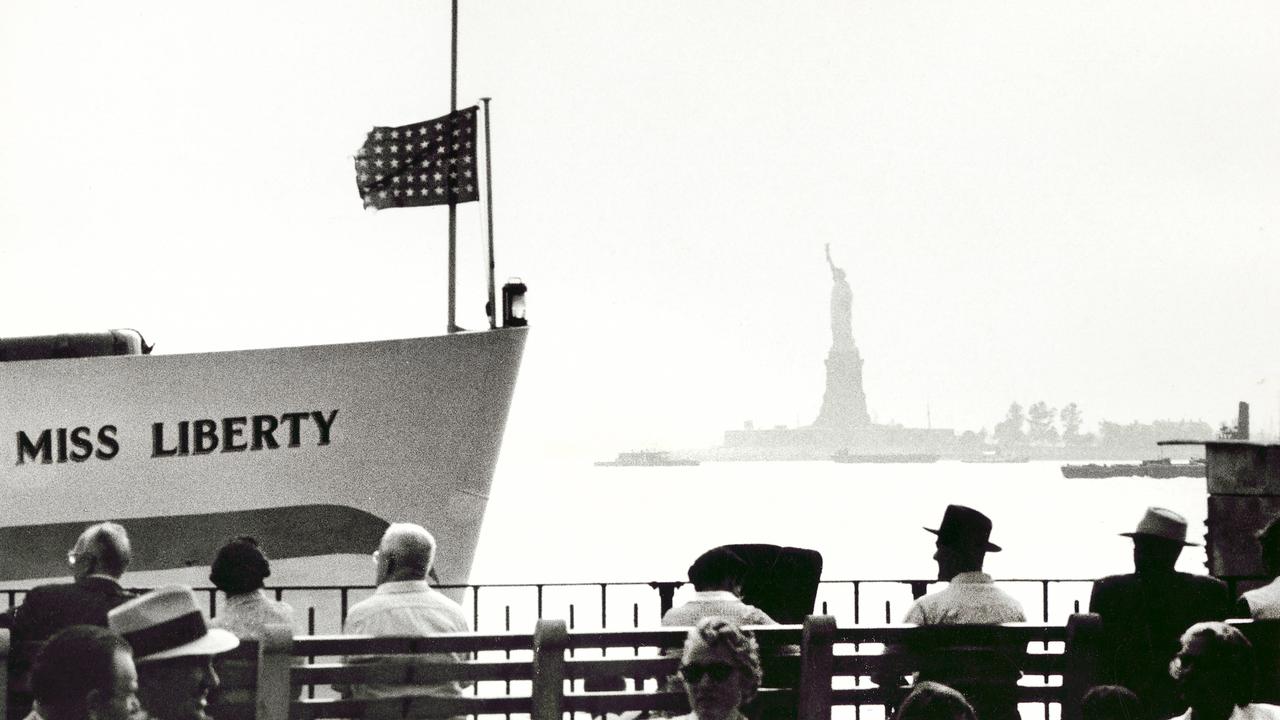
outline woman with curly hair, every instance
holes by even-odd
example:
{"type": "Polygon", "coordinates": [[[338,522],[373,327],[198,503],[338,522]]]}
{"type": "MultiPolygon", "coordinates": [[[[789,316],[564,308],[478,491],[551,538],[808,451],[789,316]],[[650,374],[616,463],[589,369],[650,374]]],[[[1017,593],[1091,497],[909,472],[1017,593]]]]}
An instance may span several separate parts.
{"type": "Polygon", "coordinates": [[[678,672],[685,686],[692,712],[676,720],[745,720],[740,708],[752,699],[761,683],[762,673],[757,642],[752,633],[721,617],[709,617],[700,621],[687,635],[678,672]]]}

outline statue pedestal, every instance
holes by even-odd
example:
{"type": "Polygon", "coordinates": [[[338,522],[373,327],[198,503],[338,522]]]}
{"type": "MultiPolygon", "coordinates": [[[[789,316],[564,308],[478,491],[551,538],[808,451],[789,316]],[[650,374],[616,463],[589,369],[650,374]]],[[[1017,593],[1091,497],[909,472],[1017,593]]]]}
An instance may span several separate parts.
{"type": "Polygon", "coordinates": [[[837,350],[833,348],[829,353],[826,363],[827,371],[826,385],[821,409],[812,426],[842,430],[849,430],[866,426],[870,421],[862,384],[862,360],[856,348],[848,350],[837,350]]]}

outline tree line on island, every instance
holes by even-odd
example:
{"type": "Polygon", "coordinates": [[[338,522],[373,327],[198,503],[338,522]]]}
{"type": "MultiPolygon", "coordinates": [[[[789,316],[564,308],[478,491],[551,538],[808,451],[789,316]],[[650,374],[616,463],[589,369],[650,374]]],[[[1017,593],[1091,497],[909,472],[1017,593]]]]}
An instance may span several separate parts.
{"type": "Polygon", "coordinates": [[[1135,421],[1125,424],[1104,420],[1098,422],[1096,432],[1083,432],[1084,413],[1075,402],[1069,403],[1059,409],[1055,409],[1042,400],[1025,407],[1017,402],[1011,404],[1002,420],[995,424],[989,435],[985,429],[963,432],[959,438],[962,445],[978,447],[995,445],[1003,450],[1034,448],[1054,448],[1084,450],[1127,451],[1131,450],[1152,451],[1158,441],[1175,439],[1206,440],[1215,438],[1215,430],[1210,424],[1197,420],[1158,420],[1148,423],[1135,421]]]}

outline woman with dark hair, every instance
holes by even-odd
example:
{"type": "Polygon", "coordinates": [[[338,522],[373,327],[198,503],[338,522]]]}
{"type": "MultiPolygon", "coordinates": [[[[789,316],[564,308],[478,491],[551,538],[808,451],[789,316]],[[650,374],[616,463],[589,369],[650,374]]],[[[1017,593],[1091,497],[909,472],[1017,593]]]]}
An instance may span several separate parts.
{"type": "Polygon", "coordinates": [[[292,625],[293,608],[286,603],[269,599],[263,591],[265,578],[270,576],[269,562],[254,538],[240,535],[221,547],[211,567],[210,581],[227,595],[222,610],[212,622],[212,626],[226,629],[242,639],[259,639],[264,625],[271,624],[292,625]]]}
{"type": "Polygon", "coordinates": [[[692,712],[676,720],[745,720],[740,708],[752,699],[761,683],[762,673],[757,642],[752,633],[721,617],[709,617],[700,621],[687,635],[678,673],[684,684],[692,712]]]}
{"type": "Polygon", "coordinates": [[[1181,648],[1170,664],[1169,670],[1189,708],[1180,718],[1186,720],[1280,720],[1280,706],[1252,702],[1255,688],[1256,666],[1252,645],[1240,631],[1223,622],[1202,622],[1191,626],[1180,638],[1181,648]]]}
{"type": "Polygon", "coordinates": [[[929,681],[923,681],[916,684],[899,707],[894,716],[894,720],[977,720],[975,710],[960,692],[940,683],[929,681]]]}

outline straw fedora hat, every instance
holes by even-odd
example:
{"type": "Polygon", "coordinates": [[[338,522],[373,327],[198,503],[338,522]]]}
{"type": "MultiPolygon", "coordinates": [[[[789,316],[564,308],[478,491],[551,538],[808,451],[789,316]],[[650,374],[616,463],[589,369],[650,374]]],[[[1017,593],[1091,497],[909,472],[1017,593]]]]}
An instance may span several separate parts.
{"type": "Polygon", "coordinates": [[[989,540],[993,522],[984,514],[972,508],[960,505],[947,505],[939,529],[924,528],[925,530],[938,536],[938,542],[944,545],[979,548],[989,552],[998,552],[1003,549],[989,540]]]}
{"type": "Polygon", "coordinates": [[[1187,520],[1179,514],[1168,509],[1157,507],[1148,507],[1144,515],[1133,532],[1120,533],[1121,536],[1132,537],[1142,536],[1158,538],[1186,546],[1195,546],[1198,544],[1186,541],[1187,531],[1187,520]]]}
{"type": "Polygon", "coordinates": [[[118,606],[108,613],[108,627],[122,636],[133,649],[135,662],[140,663],[179,657],[212,655],[233,649],[240,643],[236,636],[223,629],[209,628],[197,604],[194,592],[185,586],[174,585],[162,587],[118,606]]]}

